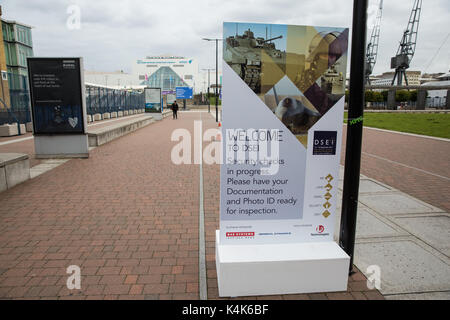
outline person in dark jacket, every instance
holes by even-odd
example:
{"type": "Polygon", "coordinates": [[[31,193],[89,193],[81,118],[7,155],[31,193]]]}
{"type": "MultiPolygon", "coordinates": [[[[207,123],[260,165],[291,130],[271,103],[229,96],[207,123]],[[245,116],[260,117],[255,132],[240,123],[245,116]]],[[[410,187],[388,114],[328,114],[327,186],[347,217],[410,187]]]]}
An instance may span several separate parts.
{"type": "Polygon", "coordinates": [[[179,107],[178,106],[177,102],[175,100],[173,104],[172,103],[173,119],[177,119],[177,112],[179,107]]]}

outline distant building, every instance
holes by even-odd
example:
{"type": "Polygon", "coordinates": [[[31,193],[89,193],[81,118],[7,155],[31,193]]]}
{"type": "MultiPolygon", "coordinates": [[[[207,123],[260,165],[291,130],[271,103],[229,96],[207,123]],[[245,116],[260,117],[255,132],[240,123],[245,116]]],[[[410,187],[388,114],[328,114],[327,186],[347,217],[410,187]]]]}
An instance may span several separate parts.
{"type": "Polygon", "coordinates": [[[421,84],[427,83],[428,82],[439,81],[439,77],[445,74],[443,73],[423,73],[420,79],[421,84]]]}
{"type": "Polygon", "coordinates": [[[27,66],[27,57],[33,57],[33,50],[32,35],[31,31],[32,27],[19,22],[1,19],[2,29],[2,34],[4,47],[4,51],[6,59],[7,72],[26,76],[28,75],[27,66]]]}
{"type": "Polygon", "coordinates": [[[440,81],[446,81],[450,80],[450,70],[448,73],[442,74],[437,77],[437,80],[440,81]]]}
{"type": "MultiPolygon", "coordinates": [[[[6,59],[4,47],[2,27],[2,23],[0,23],[0,34],[2,38],[0,40],[0,71],[1,75],[0,80],[0,99],[2,99],[3,103],[0,103],[0,109],[4,109],[6,104],[7,107],[11,106],[10,105],[10,97],[8,79],[6,59]]],[[[0,5],[0,19],[1,21],[2,10],[0,5]]]]}
{"type": "MultiPolygon", "coordinates": [[[[378,79],[376,80],[371,81],[371,85],[387,86],[391,86],[393,77],[395,73],[393,72],[386,72],[382,74],[374,77],[378,79]]],[[[421,85],[420,80],[421,72],[419,71],[406,71],[406,76],[408,81],[408,85],[421,85]]]]}
{"type": "MultiPolygon", "coordinates": [[[[8,107],[15,106],[23,106],[23,100],[20,95],[28,87],[27,80],[28,75],[27,64],[27,57],[33,57],[33,48],[31,31],[32,27],[25,24],[14,21],[6,20],[2,18],[1,7],[0,8],[0,33],[1,37],[0,52],[1,84],[1,98],[8,107]]],[[[2,103],[0,107],[4,107],[2,103]]]]}
{"type": "MultiPolygon", "coordinates": [[[[430,86],[439,87],[450,86],[450,71],[447,73],[441,73],[435,76],[434,81],[432,81],[426,82],[421,85],[424,87],[430,86]]],[[[447,96],[447,89],[442,89],[444,90],[428,90],[428,97],[430,98],[434,98],[445,99],[447,96]]]]}
{"type": "Polygon", "coordinates": [[[200,80],[197,60],[194,58],[188,58],[180,56],[166,55],[162,55],[160,56],[149,56],[144,59],[138,59],[132,64],[133,75],[138,84],[153,87],[161,88],[163,92],[174,92],[175,88],[183,86],[194,88],[194,92],[198,92],[201,85],[198,81],[200,80]]]}
{"type": "MultiPolygon", "coordinates": [[[[84,79],[87,84],[92,84],[114,88],[132,88],[137,89],[147,87],[154,87],[161,88],[164,93],[175,92],[176,87],[184,86],[193,88],[194,93],[206,93],[208,86],[208,71],[204,69],[199,70],[197,59],[170,55],[162,55],[148,57],[136,60],[133,64],[131,73],[127,73],[122,71],[108,72],[84,70],[84,79]]],[[[214,89],[216,80],[216,74],[215,70],[209,70],[209,79],[210,93],[214,93],[214,89]]],[[[222,83],[222,73],[220,69],[217,75],[219,91],[222,83]]]]}
{"type": "Polygon", "coordinates": [[[116,89],[133,88],[139,87],[137,82],[132,74],[126,73],[122,71],[108,72],[95,71],[91,71],[85,70],[84,73],[84,79],[85,83],[99,85],[116,89]]]}

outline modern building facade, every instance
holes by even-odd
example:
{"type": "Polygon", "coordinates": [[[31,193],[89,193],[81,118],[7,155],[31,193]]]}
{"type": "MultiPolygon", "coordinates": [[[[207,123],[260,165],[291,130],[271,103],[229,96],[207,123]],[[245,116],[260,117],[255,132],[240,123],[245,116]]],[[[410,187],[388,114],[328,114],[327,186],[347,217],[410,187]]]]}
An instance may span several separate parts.
{"type": "MultiPolygon", "coordinates": [[[[214,89],[216,80],[216,73],[214,69],[209,69],[209,78],[207,69],[203,69],[199,70],[198,61],[194,58],[187,58],[179,56],[165,55],[153,56],[133,61],[131,74],[123,71],[107,72],[84,70],[85,83],[94,84],[118,89],[129,88],[140,89],[146,87],[153,87],[162,88],[163,93],[175,92],[175,88],[181,86],[192,87],[195,94],[206,93],[209,82],[210,89],[210,93],[214,93],[214,89]]],[[[222,81],[222,73],[219,69],[218,78],[219,88],[221,87],[222,81]]]]}
{"type": "Polygon", "coordinates": [[[28,75],[27,58],[33,56],[33,43],[32,39],[31,26],[15,21],[5,19],[0,16],[0,22],[1,26],[0,30],[1,38],[0,55],[2,75],[2,93],[1,97],[5,96],[4,100],[7,107],[16,110],[27,110],[29,106],[28,75]],[[9,92],[9,100],[6,96],[9,92]]]}
{"type": "MultiPolygon", "coordinates": [[[[385,72],[381,75],[375,76],[376,79],[375,79],[371,81],[371,85],[390,86],[391,86],[393,77],[394,77],[394,72],[385,72]]],[[[408,82],[409,85],[419,85],[422,83],[420,82],[421,72],[419,71],[406,71],[406,75],[408,82]]]]}
{"type": "Polygon", "coordinates": [[[2,31],[7,70],[10,73],[26,76],[28,75],[27,68],[27,57],[31,57],[33,56],[32,27],[18,22],[1,19],[2,27],[2,31]]]}
{"type": "MultiPolygon", "coordinates": [[[[1,72],[0,81],[0,99],[2,99],[3,103],[0,102],[0,110],[5,108],[5,105],[9,107],[10,103],[10,97],[8,79],[7,69],[6,58],[4,47],[2,27],[3,23],[0,23],[0,34],[2,37],[0,40],[0,74],[1,72]]],[[[0,21],[2,14],[2,9],[0,5],[0,21]]]]}
{"type": "Polygon", "coordinates": [[[132,66],[132,72],[138,85],[145,85],[145,86],[162,88],[162,92],[169,92],[174,91],[176,87],[185,86],[193,88],[195,92],[199,92],[201,86],[197,60],[194,58],[188,58],[180,56],[164,55],[159,56],[149,56],[144,59],[139,59],[134,62],[132,66]]]}

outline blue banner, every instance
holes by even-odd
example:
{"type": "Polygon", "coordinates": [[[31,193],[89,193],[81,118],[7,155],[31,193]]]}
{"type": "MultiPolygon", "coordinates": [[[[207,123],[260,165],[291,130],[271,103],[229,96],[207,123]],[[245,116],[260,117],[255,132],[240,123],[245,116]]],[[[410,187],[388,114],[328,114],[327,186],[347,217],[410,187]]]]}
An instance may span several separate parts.
{"type": "Polygon", "coordinates": [[[193,89],[189,87],[176,87],[176,99],[192,99],[193,93],[193,89]]]}

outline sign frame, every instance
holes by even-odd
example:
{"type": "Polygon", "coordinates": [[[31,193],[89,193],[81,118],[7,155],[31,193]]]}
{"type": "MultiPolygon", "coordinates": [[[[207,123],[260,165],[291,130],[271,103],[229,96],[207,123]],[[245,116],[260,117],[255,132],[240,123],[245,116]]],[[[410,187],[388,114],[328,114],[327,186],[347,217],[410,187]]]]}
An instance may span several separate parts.
{"type": "Polygon", "coordinates": [[[32,112],[33,126],[33,135],[39,136],[58,135],[85,135],[87,125],[86,120],[86,108],[85,89],[83,69],[83,57],[27,57],[28,75],[28,80],[30,92],[30,103],[32,112]],[[63,63],[64,60],[74,60],[78,62],[77,74],[75,80],[79,82],[80,91],[75,93],[80,102],[80,118],[81,130],[63,131],[50,131],[50,132],[39,130],[35,130],[37,129],[35,100],[37,95],[34,91],[32,71],[36,67],[32,64],[44,61],[50,61],[54,60],[55,63],[59,61],[63,63]]]}
{"type": "Polygon", "coordinates": [[[345,73],[347,60],[348,28],[340,27],[320,27],[301,25],[282,25],[255,23],[235,23],[225,22],[223,39],[228,39],[223,49],[223,78],[226,87],[223,96],[223,105],[227,105],[223,114],[222,131],[223,136],[220,196],[220,245],[254,245],[292,243],[325,242],[333,240],[336,211],[340,153],[343,127],[345,84],[345,73]],[[261,51],[261,67],[255,70],[251,81],[237,71],[241,62],[233,50],[233,43],[241,41],[235,32],[240,28],[256,39],[264,39],[264,32],[270,26],[277,36],[263,41],[273,41],[267,50],[276,49],[279,55],[271,56],[265,51],[261,51]]]}
{"type": "Polygon", "coordinates": [[[145,88],[144,89],[144,99],[147,99],[146,98],[146,91],[149,90],[159,90],[159,102],[158,102],[160,106],[160,110],[158,111],[147,111],[147,103],[149,103],[145,100],[145,112],[148,113],[160,113],[163,111],[163,107],[161,102],[162,100],[162,90],[161,88],[153,87],[147,87],[145,88]]]}
{"type": "Polygon", "coordinates": [[[176,97],[176,99],[192,99],[193,97],[193,88],[191,87],[176,87],[175,91],[176,97]],[[183,95],[179,95],[179,91],[182,91],[183,95]]]}

